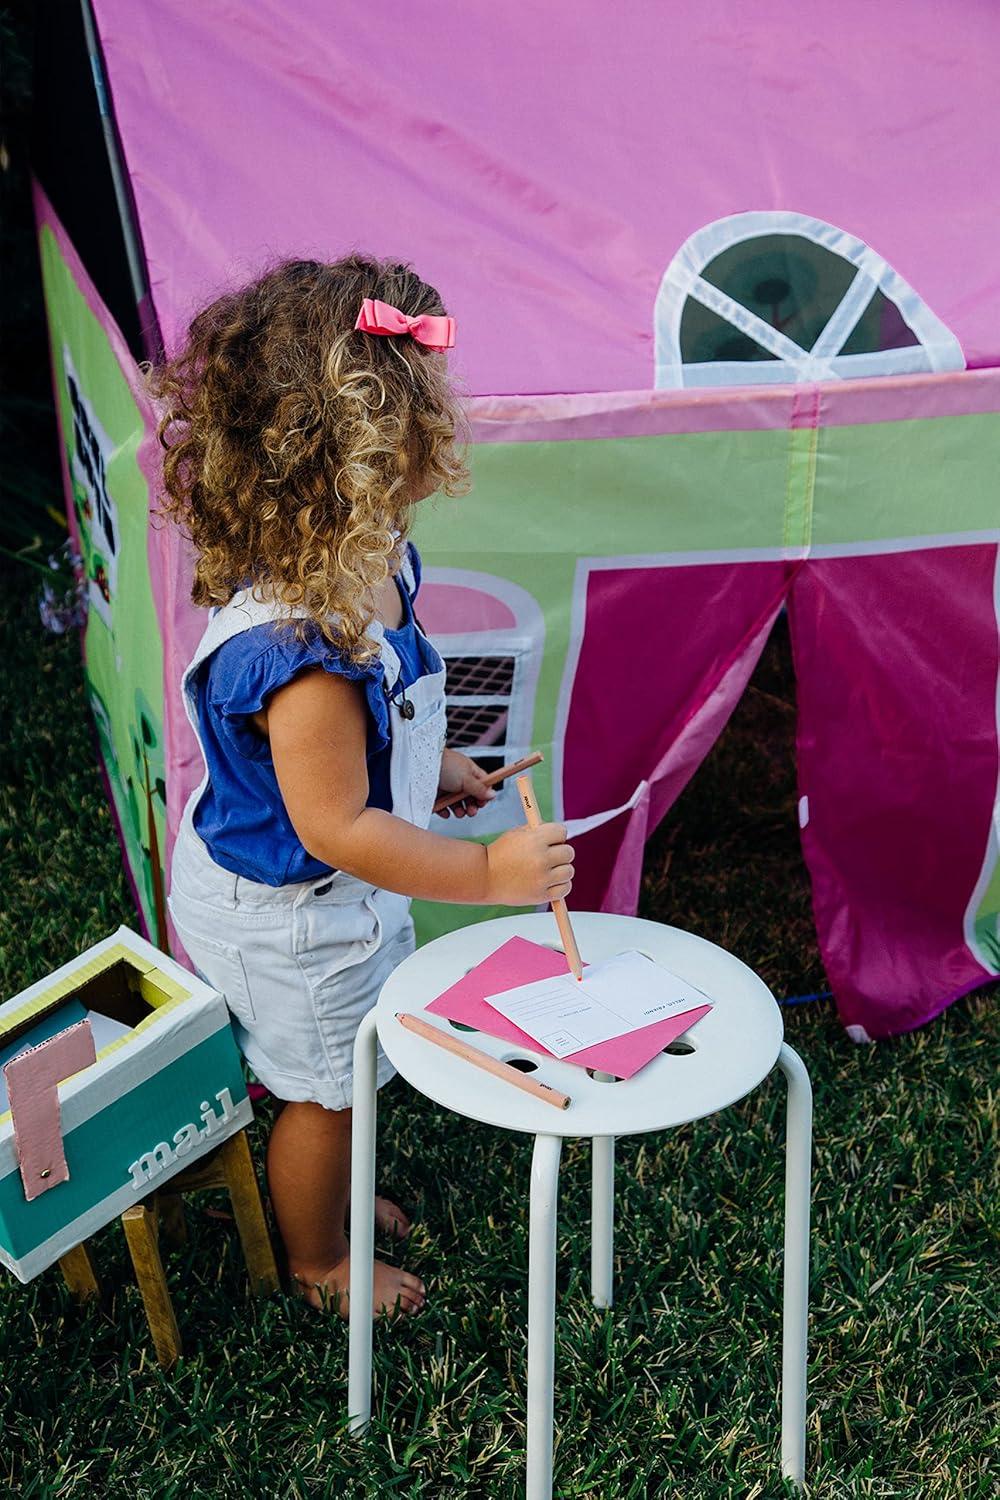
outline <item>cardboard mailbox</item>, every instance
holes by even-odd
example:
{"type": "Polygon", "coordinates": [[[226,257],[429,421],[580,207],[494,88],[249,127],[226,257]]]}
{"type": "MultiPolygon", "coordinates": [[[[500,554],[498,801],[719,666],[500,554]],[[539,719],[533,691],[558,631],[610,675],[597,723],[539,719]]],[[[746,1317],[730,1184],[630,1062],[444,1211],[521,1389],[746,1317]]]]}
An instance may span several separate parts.
{"type": "Polygon", "coordinates": [[[0,1074],[4,1081],[0,1119],[0,1261],[24,1282],[250,1122],[252,1110],[223,997],[124,926],[117,932],[0,1006],[0,1074]],[[60,1081],[57,1075],[81,1049],[67,1044],[73,1036],[95,1060],[60,1081]],[[23,1078],[26,1063],[32,1071],[17,1090],[18,1067],[23,1078]],[[47,1083],[39,1066],[45,1056],[51,1076],[47,1083]]]}

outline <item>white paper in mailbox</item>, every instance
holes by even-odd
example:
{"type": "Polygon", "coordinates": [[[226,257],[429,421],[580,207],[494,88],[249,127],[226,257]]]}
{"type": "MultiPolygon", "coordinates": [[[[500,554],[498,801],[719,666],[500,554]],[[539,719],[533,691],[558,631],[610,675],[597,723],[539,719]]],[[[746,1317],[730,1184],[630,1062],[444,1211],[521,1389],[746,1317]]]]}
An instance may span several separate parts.
{"type": "MultiPolygon", "coordinates": [[[[86,1017],[90,1020],[96,1053],[111,1043],[129,1034],[132,1028],[93,1010],[86,1010],[86,1017]]],[[[5,1113],[10,1107],[5,1074],[0,1068],[0,1114],[5,1113]]],[[[30,1041],[25,1041],[24,1046],[13,1052],[8,1062],[34,1044],[30,1041]]],[[[67,1020],[67,1026],[73,1022],[67,1020]]]]}

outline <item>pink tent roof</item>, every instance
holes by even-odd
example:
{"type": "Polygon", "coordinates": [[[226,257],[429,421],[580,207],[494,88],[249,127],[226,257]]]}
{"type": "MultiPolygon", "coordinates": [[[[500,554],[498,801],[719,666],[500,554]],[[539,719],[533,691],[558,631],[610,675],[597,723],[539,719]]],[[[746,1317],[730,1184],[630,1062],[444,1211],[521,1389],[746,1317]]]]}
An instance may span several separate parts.
{"type": "Polygon", "coordinates": [[[864,240],[893,265],[960,340],[968,365],[1000,364],[1000,257],[997,253],[996,77],[1000,58],[1000,9],[990,0],[966,0],[945,18],[939,0],[754,0],[703,0],[696,6],[566,0],[500,5],[491,0],[444,4],[436,0],[245,0],[94,0],[113,100],[133,187],[155,304],[168,346],[175,346],[192,311],[221,288],[278,255],[334,257],[352,247],[407,259],[440,288],[459,325],[458,371],[473,394],[639,390],[653,385],[653,304],[664,269],[690,234],[712,221],[747,209],[790,209],[825,220],[864,240]]]}

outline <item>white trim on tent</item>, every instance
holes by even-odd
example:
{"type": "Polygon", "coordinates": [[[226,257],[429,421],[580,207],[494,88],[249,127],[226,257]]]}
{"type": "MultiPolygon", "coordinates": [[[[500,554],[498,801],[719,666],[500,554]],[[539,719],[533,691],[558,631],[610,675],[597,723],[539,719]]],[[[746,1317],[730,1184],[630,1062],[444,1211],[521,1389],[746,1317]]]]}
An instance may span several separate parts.
{"type": "MultiPolygon", "coordinates": [[[[966,944],[969,950],[990,974],[995,972],[995,962],[992,954],[981,945],[977,928],[977,920],[1000,857],[1000,778],[998,778],[983,863],[964,915],[963,925],[966,944]]],[[[998,552],[994,576],[994,611],[997,628],[1000,634],[1000,550],[998,552]]],[[[995,713],[998,735],[1000,737],[1000,673],[998,673],[995,703],[995,713]]],[[[994,931],[1000,939],[1000,919],[994,917],[994,931]]]]}
{"type": "MultiPolygon", "coordinates": [[[[544,616],[536,598],[525,589],[508,579],[475,570],[431,566],[424,569],[422,582],[458,586],[501,601],[517,621],[514,627],[454,633],[434,632],[434,644],[447,665],[465,659],[487,667],[490,661],[513,662],[509,689],[490,693],[455,692],[446,686],[446,702],[451,711],[493,706],[507,713],[503,732],[487,745],[461,745],[462,751],[475,760],[498,758],[507,763],[524,757],[535,748],[532,741],[535,699],[545,635],[544,616]]],[[[493,802],[479,812],[471,831],[478,837],[489,836],[519,825],[524,817],[513,785],[504,787],[493,802]]],[[[435,820],[435,831],[458,837],[468,836],[470,830],[463,819],[435,820]]]]}
{"type": "Polygon", "coordinates": [[[965,369],[964,354],[956,337],[897,272],[864,242],[826,222],[788,210],[737,214],[708,224],[689,238],[674,257],[661,282],[654,310],[655,354],[655,386],[659,388],[782,383],[965,369]],[[841,300],[809,351],[803,348],[704,278],[702,272],[719,254],[737,244],[774,235],[797,236],[817,244],[855,267],[855,274],[841,300]],[[684,308],[692,297],[774,356],[773,360],[683,362],[680,335],[684,308]],[[877,291],[893,304],[919,342],[914,346],[845,356],[841,351],[877,291]]]}

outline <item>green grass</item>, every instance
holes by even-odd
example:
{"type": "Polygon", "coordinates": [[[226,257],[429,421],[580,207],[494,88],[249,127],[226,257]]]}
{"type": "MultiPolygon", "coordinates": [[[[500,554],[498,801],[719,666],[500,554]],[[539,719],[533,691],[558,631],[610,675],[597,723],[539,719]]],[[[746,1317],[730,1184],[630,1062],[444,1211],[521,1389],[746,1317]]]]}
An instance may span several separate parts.
{"type": "MultiPolygon", "coordinates": [[[[444,1115],[397,1081],[381,1096],[381,1174],[420,1216],[406,1260],[428,1280],[432,1298],[419,1320],[376,1330],[376,1422],[363,1444],[344,1436],[346,1330],[282,1298],[250,1301],[232,1228],[192,1207],[190,1246],[169,1256],[168,1273],[188,1354],[169,1377],[156,1369],[118,1224],[95,1238],[106,1303],[79,1310],[51,1270],[25,1288],[4,1277],[0,1326],[0,1493],[28,1497],[501,1497],[523,1492],[528,1142],[444,1115]]],[[[816,1114],[809,1472],[814,1497],[985,1497],[996,1492],[990,1465],[996,1378],[996,1040],[988,995],[957,1004],[931,1028],[873,1049],[848,1042],[829,1003],[789,1010],[785,1027],[813,1074],[816,1114]]],[[[620,1143],[616,1309],[600,1315],[587,1302],[589,1152],[575,1143],[564,1154],[560,1205],[556,1471],[559,1496],[708,1499],[781,1496],[775,1394],[778,1375],[783,1087],[774,1079],[724,1114],[672,1133],[620,1143]]],[[[0,789],[0,970],[4,995],[21,988],[134,915],[92,751],[75,640],[46,638],[37,625],[32,577],[4,572],[0,622],[5,742],[0,789]]],[[[795,832],[790,667],[779,635],[727,734],[649,848],[642,909],[727,943],[783,994],[824,987],[795,832]]]]}

